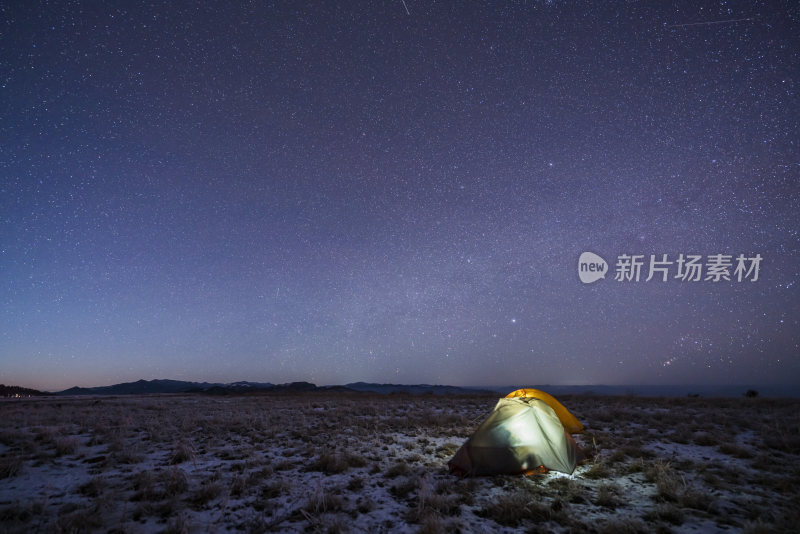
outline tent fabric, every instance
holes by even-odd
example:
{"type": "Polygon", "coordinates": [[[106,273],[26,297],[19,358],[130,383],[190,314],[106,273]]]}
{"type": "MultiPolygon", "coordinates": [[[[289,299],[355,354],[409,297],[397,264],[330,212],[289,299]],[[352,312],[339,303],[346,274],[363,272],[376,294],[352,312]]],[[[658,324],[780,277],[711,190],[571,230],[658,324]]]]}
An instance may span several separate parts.
{"type": "Polygon", "coordinates": [[[541,467],[569,474],[573,472],[579,459],[579,452],[573,439],[565,429],[555,411],[543,400],[530,397],[501,398],[487,418],[457,452],[448,464],[452,472],[469,475],[512,474],[537,472],[541,467]]]}
{"type": "Polygon", "coordinates": [[[536,389],[526,388],[524,389],[519,389],[508,394],[506,398],[528,397],[540,399],[549,405],[555,412],[566,430],[571,434],[582,433],[584,428],[577,418],[572,414],[557,400],[546,392],[536,389]]]}

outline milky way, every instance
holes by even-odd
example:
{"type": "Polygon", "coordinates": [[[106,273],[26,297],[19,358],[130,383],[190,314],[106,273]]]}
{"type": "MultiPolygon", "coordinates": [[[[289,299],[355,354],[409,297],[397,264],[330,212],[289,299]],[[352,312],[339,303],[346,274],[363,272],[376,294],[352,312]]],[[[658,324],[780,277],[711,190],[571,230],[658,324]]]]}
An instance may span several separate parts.
{"type": "Polygon", "coordinates": [[[596,384],[791,384],[800,381],[800,161],[799,132],[800,11],[794,2],[641,3],[535,2],[407,2],[103,2],[20,2],[4,6],[0,55],[0,382],[47,389],[154,378],[218,381],[419,382],[465,385],[596,384]],[[678,279],[678,257],[731,255],[730,280],[678,279]],[[578,257],[588,250],[607,261],[607,276],[587,285],[578,278],[578,257]],[[642,278],[615,277],[618,257],[642,255],[642,278]],[[756,280],[734,276],[737,256],[762,257],[756,280]],[[666,254],[670,269],[646,282],[651,258],[666,254]]]}

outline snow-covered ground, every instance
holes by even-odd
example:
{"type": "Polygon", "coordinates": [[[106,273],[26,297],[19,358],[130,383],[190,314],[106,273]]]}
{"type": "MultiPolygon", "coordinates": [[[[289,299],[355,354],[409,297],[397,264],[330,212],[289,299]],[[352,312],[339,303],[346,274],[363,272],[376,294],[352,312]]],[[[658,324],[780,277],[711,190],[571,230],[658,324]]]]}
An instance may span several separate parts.
{"type": "Polygon", "coordinates": [[[447,461],[494,406],[496,398],[357,394],[289,395],[220,397],[178,396],[25,399],[0,401],[0,532],[207,532],[230,531],[259,532],[454,532],[583,531],[606,532],[794,532],[800,522],[800,461],[800,400],[668,398],[574,396],[559,399],[586,425],[586,433],[575,437],[590,458],[571,475],[552,472],[533,476],[498,476],[461,479],[447,473],[447,461]]]}

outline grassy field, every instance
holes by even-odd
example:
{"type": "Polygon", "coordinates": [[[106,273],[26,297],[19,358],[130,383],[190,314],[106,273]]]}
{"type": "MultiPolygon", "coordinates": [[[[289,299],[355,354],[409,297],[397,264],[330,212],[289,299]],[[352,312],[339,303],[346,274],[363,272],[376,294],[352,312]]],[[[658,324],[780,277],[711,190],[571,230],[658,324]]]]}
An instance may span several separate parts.
{"type": "Polygon", "coordinates": [[[570,476],[552,472],[533,476],[501,476],[460,479],[447,473],[446,463],[498,400],[492,397],[314,394],[310,395],[233,397],[180,396],[22,399],[0,401],[0,532],[273,532],[671,532],[796,532],[800,523],[800,404],[799,400],[608,397],[578,396],[559,398],[585,425],[586,433],[575,438],[590,458],[570,476]]]}

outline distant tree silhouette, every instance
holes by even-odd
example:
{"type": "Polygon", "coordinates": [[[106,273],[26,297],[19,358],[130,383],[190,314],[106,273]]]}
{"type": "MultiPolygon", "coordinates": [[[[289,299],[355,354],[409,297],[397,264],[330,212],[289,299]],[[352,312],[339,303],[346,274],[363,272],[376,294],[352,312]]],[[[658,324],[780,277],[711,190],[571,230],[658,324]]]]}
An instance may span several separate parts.
{"type": "Polygon", "coordinates": [[[758,391],[752,389],[748,389],[744,394],[745,397],[750,398],[754,398],[758,396],[758,391]]]}
{"type": "Polygon", "coordinates": [[[8,386],[0,383],[0,397],[25,397],[46,395],[43,392],[36,390],[25,388],[18,386],[8,386]]]}

